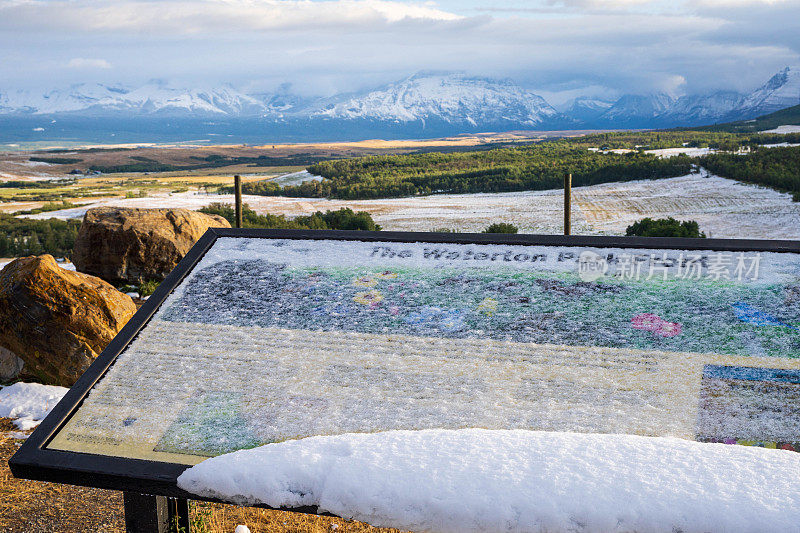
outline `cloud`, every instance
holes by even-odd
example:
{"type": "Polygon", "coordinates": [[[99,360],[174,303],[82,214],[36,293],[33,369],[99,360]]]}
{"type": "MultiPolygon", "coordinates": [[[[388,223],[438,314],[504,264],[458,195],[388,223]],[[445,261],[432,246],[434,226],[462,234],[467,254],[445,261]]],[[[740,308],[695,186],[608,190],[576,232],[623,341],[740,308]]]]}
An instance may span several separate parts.
{"type": "Polygon", "coordinates": [[[171,35],[204,34],[211,36],[222,33],[249,31],[269,31],[330,26],[344,27],[362,24],[389,24],[407,21],[443,21],[458,20],[460,16],[428,5],[387,0],[329,0],[323,1],[295,0],[255,0],[147,1],[125,0],[110,3],[87,0],[70,1],[42,1],[2,3],[0,9],[5,16],[0,19],[0,28],[14,29],[27,28],[35,30],[47,29],[76,30],[100,32],[121,31],[153,34],[169,31],[171,35]]]}
{"type": "Polygon", "coordinates": [[[103,59],[81,58],[72,58],[67,62],[66,67],[76,69],[109,69],[112,67],[111,63],[103,59]]]}
{"type": "Polygon", "coordinates": [[[183,85],[229,83],[247,90],[268,91],[287,81],[303,94],[324,94],[372,87],[423,70],[461,70],[472,74],[511,78],[552,95],[566,90],[570,95],[604,86],[611,93],[640,93],[653,91],[696,92],[727,88],[751,90],[783,66],[800,63],[800,2],[773,0],[527,0],[440,0],[436,2],[388,0],[161,0],[119,0],[112,3],[95,0],[0,0],[0,78],[7,86],[41,84],[61,85],[85,81],[137,84],[152,78],[166,78],[183,85]]]}

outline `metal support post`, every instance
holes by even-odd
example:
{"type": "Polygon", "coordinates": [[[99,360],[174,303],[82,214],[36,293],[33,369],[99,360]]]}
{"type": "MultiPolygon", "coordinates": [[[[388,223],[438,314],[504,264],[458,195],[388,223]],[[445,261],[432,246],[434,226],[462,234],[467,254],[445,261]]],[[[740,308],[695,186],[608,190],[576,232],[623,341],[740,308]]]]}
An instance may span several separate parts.
{"type": "Polygon", "coordinates": [[[184,499],[169,498],[160,496],[146,495],[129,492],[123,492],[126,533],[190,533],[189,510],[188,501],[184,499]]]}

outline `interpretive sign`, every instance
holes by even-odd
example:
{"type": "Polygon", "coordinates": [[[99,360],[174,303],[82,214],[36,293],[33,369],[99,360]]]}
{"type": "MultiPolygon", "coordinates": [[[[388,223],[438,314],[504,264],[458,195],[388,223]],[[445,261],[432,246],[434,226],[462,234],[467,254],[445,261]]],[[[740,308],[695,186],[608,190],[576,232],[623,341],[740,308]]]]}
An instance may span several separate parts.
{"type": "Polygon", "coordinates": [[[800,242],[765,241],[274,231],[211,229],[12,461],[18,475],[52,479],[58,472],[93,473],[87,476],[62,474],[59,480],[125,489],[124,479],[167,495],[179,494],[173,480],[186,466],[223,453],[306,436],[404,429],[447,428],[519,429],[668,436],[800,450],[800,242]]]}

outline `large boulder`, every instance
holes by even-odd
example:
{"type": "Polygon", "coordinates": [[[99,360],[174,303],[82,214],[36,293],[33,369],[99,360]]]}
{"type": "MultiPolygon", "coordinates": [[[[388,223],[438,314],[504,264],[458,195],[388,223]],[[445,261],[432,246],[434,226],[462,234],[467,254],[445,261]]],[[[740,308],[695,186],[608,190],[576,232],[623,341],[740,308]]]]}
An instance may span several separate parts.
{"type": "Polygon", "coordinates": [[[210,227],[231,227],[227,220],[219,216],[205,214],[185,209],[153,209],[101,207],[88,210],[81,226],[75,243],[72,260],[78,271],[98,276],[113,283],[138,283],[151,280],[162,280],[186,254],[193,245],[210,227]]]}
{"type": "Polygon", "coordinates": [[[23,361],[20,378],[34,378],[45,383],[71,386],[133,315],[137,309],[132,299],[99,278],[62,269],[50,255],[15,259],[0,272],[0,346],[23,361]]]}
{"type": "Polygon", "coordinates": [[[2,346],[0,346],[0,383],[8,382],[17,378],[20,374],[24,366],[24,362],[13,352],[2,346]]]}

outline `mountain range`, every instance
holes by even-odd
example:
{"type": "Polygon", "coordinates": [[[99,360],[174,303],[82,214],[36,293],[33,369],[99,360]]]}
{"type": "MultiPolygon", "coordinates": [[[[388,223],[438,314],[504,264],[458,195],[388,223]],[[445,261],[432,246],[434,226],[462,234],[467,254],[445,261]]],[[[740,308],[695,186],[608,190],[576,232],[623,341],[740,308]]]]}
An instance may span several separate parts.
{"type": "MultiPolygon", "coordinates": [[[[62,123],[61,135],[80,135],[76,131],[86,126],[110,133],[115,123],[123,131],[159,131],[159,123],[174,129],[176,135],[219,135],[234,137],[245,130],[253,135],[280,133],[284,139],[347,136],[353,138],[373,136],[398,137],[447,135],[479,131],[605,128],[652,128],[702,125],[748,119],[800,103],[800,67],[785,67],[760,87],[747,94],[731,91],[674,97],[664,93],[648,94],[627,94],[617,98],[577,98],[558,111],[542,97],[510,80],[500,80],[448,72],[423,72],[372,90],[323,98],[305,98],[294,93],[287,83],[271,94],[246,94],[230,86],[184,89],[158,80],[133,89],[118,85],[82,84],[41,94],[27,91],[0,91],[0,124],[34,124],[50,118],[49,124],[62,123]]],[[[48,132],[56,135],[60,128],[43,125],[32,129],[46,138],[48,132]]]]}

